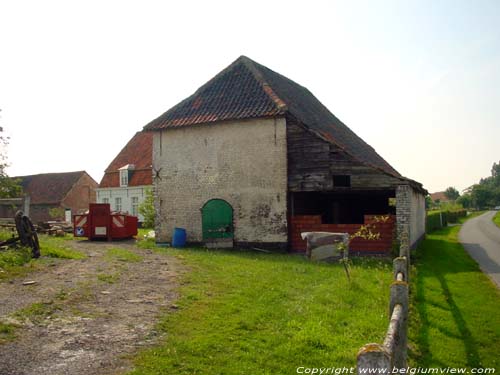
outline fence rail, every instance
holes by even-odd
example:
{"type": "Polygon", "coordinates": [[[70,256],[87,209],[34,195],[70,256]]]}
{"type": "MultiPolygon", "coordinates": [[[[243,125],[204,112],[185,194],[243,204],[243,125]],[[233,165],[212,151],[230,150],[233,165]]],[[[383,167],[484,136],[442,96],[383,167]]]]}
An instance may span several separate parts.
{"type": "Polygon", "coordinates": [[[407,339],[409,304],[409,279],[410,261],[408,229],[406,227],[400,235],[400,252],[399,256],[393,260],[393,281],[390,288],[389,314],[390,318],[389,324],[383,344],[374,343],[370,343],[363,346],[358,353],[357,360],[357,364],[358,374],[363,373],[367,373],[367,369],[371,369],[370,374],[388,374],[392,373],[393,369],[401,369],[407,367],[407,339]]]}

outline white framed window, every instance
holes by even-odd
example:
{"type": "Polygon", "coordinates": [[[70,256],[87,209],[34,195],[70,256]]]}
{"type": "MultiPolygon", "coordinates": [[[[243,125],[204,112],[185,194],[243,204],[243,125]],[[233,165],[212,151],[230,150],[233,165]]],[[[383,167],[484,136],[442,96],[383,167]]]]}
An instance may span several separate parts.
{"type": "Polygon", "coordinates": [[[109,203],[109,198],[105,197],[106,198],[102,198],[102,203],[109,203]]]}
{"type": "Polygon", "coordinates": [[[132,215],[134,216],[138,216],[138,215],[139,197],[132,197],[131,199],[132,215]]]}
{"type": "Polygon", "coordinates": [[[129,173],[127,169],[122,169],[124,170],[120,170],[120,186],[123,187],[128,186],[128,177],[129,173]]]}
{"type": "Polygon", "coordinates": [[[115,200],[115,211],[122,211],[122,198],[120,197],[116,197],[115,200]]]}

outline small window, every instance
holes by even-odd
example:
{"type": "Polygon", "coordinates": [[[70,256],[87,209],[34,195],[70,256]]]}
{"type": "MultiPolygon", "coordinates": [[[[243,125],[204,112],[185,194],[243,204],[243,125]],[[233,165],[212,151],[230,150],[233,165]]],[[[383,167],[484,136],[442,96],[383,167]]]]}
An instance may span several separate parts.
{"type": "Polygon", "coordinates": [[[121,197],[116,197],[115,200],[115,211],[122,211],[122,201],[121,197]]]}
{"type": "Polygon", "coordinates": [[[350,175],[334,175],[333,178],[333,186],[336,187],[351,187],[351,182],[350,175]]]}
{"type": "Polygon", "coordinates": [[[134,216],[138,216],[138,212],[139,198],[137,197],[133,197],[131,198],[132,214],[134,216]]]}
{"type": "Polygon", "coordinates": [[[128,186],[128,174],[129,174],[128,170],[124,169],[126,170],[120,170],[120,185],[121,187],[128,186]]]}
{"type": "Polygon", "coordinates": [[[102,203],[110,204],[109,203],[109,198],[105,197],[107,198],[102,198],[102,203]]]}

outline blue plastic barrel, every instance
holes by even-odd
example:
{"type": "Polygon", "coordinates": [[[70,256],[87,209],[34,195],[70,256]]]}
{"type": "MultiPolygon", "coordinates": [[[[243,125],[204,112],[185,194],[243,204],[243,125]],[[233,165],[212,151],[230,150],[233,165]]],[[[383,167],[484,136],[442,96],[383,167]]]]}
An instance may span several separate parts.
{"type": "Polygon", "coordinates": [[[186,230],[183,228],[175,228],[174,231],[172,241],[172,246],[175,247],[184,247],[186,243],[186,230]]]}

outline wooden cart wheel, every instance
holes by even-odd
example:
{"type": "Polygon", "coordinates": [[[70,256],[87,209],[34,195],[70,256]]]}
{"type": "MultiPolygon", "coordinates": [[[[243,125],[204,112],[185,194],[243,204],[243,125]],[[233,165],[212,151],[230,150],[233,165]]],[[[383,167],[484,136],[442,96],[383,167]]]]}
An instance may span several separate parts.
{"type": "Polygon", "coordinates": [[[40,256],[40,247],[37,233],[32,222],[31,221],[28,216],[23,216],[23,224],[26,235],[27,240],[27,244],[32,250],[32,257],[35,258],[39,258],[40,256]]]}
{"type": "Polygon", "coordinates": [[[36,258],[40,257],[40,247],[38,238],[37,233],[29,217],[25,216],[22,211],[18,211],[15,216],[16,229],[17,229],[21,243],[25,246],[29,246],[32,250],[32,257],[36,258]]]}

